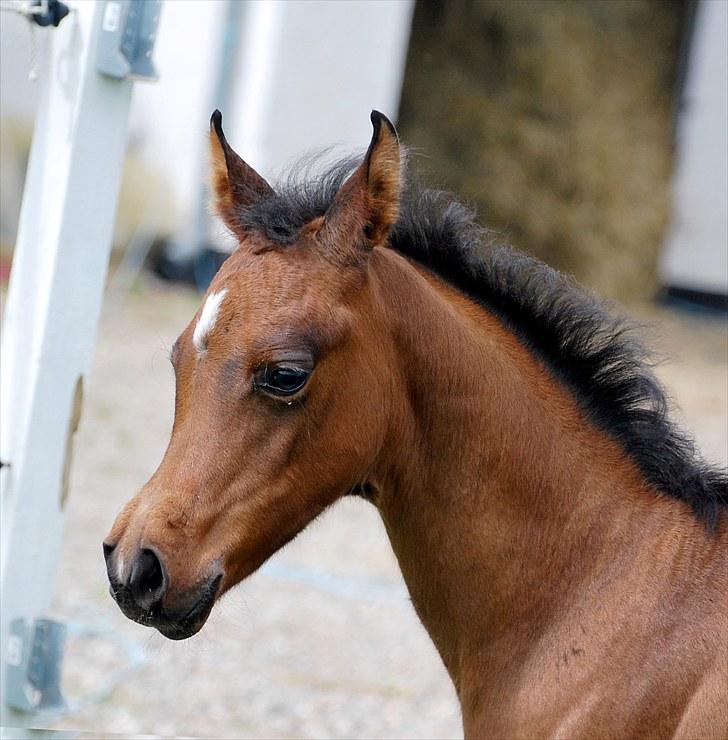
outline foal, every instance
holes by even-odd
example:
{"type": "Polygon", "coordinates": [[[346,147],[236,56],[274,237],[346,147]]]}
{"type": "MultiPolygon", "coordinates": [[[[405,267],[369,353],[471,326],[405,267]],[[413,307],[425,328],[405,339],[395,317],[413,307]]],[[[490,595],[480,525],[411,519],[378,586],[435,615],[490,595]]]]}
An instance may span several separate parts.
{"type": "Polygon", "coordinates": [[[211,126],[212,175],[216,210],[241,244],[217,274],[197,315],[176,341],[171,357],[176,376],[175,420],[168,449],[158,470],[118,517],[104,545],[112,594],[126,615],[177,640],[199,631],[217,598],[245,578],[334,501],[347,494],[363,495],[380,511],[419,617],[434,641],[458,692],[466,737],[726,737],[728,699],[728,529],[726,475],[699,462],[690,443],[666,418],[664,395],[623,326],[566,279],[532,259],[491,243],[466,209],[444,195],[402,183],[398,139],[390,121],[375,111],[373,139],[362,162],[336,166],[318,182],[290,183],[277,192],[229,147],[216,111],[211,126]]]}

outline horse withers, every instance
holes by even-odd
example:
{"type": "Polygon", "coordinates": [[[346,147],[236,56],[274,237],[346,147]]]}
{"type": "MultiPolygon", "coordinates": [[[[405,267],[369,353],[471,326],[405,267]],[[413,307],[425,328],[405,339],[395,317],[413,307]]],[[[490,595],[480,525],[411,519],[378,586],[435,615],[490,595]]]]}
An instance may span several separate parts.
{"type": "Polygon", "coordinates": [[[467,737],[726,737],[728,733],[728,499],[726,474],[701,462],[690,441],[667,418],[665,398],[629,328],[557,272],[496,242],[455,199],[405,178],[399,141],[391,122],[374,111],[372,141],[363,159],[339,163],[314,181],[292,179],[275,190],[232,150],[215,111],[210,137],[215,208],[240,245],[217,273],[198,312],[174,344],[171,356],[176,378],[175,418],[169,446],[157,471],[119,515],[103,545],[112,594],[125,614],[173,639],[185,639],[200,630],[215,603],[341,496],[362,495],[381,515],[415,606],[457,689],[467,737]]]}

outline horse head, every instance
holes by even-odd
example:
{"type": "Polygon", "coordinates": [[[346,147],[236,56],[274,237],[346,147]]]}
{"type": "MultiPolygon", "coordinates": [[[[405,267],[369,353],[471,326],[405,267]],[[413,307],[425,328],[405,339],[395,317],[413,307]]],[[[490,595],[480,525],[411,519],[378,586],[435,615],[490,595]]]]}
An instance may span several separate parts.
{"type": "Polygon", "coordinates": [[[368,485],[368,473],[386,439],[391,377],[388,344],[380,338],[382,322],[368,277],[368,258],[374,248],[384,243],[398,215],[400,146],[393,126],[381,113],[372,113],[374,132],[368,151],[356,168],[338,183],[328,208],[302,223],[286,223],[286,200],[232,150],[223,133],[219,111],[211,120],[210,139],[214,208],[240,244],[213,280],[198,312],[175,342],[171,355],[176,383],[174,423],[168,448],[156,472],[119,514],[103,545],[112,594],[127,617],[152,626],[171,639],[185,639],[201,629],[216,599],[246,577],[339,497],[368,485]]]}

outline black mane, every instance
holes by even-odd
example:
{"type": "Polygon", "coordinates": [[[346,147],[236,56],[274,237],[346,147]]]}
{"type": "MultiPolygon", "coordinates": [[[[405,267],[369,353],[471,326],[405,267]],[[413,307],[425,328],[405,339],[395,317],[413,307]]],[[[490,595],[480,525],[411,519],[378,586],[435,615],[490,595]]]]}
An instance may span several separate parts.
{"type": "MultiPolygon", "coordinates": [[[[716,524],[720,511],[728,505],[728,473],[702,462],[691,439],[670,422],[665,392],[651,370],[647,352],[635,335],[634,324],[610,314],[605,306],[564,275],[533,258],[497,242],[492,233],[477,224],[474,212],[449,194],[423,187],[408,179],[403,192],[399,219],[389,239],[391,248],[426,267],[496,315],[550,368],[554,375],[572,391],[589,419],[623,446],[649,482],[661,493],[684,501],[711,527],[716,524]]],[[[360,158],[355,156],[332,165],[323,175],[311,176],[316,159],[295,172],[277,190],[277,195],[259,201],[239,214],[241,225],[262,231],[268,238],[282,245],[292,244],[301,226],[324,214],[337,191],[360,158]]]]}

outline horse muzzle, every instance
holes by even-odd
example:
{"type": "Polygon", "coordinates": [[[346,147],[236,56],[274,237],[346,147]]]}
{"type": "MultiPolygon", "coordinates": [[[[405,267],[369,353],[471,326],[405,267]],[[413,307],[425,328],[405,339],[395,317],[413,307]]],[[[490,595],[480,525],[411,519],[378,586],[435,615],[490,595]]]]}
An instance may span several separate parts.
{"type": "Polygon", "coordinates": [[[114,554],[114,546],[103,543],[104,554],[110,586],[109,591],[124,615],[137,623],[155,628],[164,636],[173,640],[187,639],[197,633],[206,622],[218,594],[223,577],[221,573],[210,578],[199,587],[182,595],[175,595],[173,604],[169,603],[170,579],[163,560],[156,551],[146,548],[139,551],[126,577],[119,577],[122,572],[114,554]]]}

